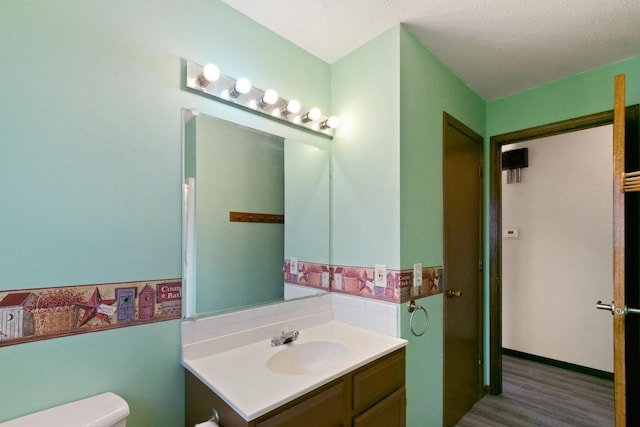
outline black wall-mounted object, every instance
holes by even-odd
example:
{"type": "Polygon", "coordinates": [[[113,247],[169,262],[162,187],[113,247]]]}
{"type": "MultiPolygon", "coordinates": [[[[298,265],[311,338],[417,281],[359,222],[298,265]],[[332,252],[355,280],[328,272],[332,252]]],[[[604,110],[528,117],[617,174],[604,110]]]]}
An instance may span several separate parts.
{"type": "Polygon", "coordinates": [[[524,168],[528,167],[528,148],[521,148],[508,151],[502,152],[502,170],[508,170],[515,169],[524,168]]]}

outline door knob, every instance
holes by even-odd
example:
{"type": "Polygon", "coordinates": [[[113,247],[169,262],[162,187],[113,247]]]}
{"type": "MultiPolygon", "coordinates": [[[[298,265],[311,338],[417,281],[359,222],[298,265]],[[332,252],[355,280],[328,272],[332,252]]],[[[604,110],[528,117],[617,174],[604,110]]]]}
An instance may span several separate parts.
{"type": "Polygon", "coordinates": [[[447,290],[446,292],[446,296],[449,298],[460,298],[462,295],[462,291],[460,290],[447,290]]]}
{"type": "Polygon", "coordinates": [[[599,300],[596,304],[596,309],[610,311],[613,315],[615,312],[615,310],[613,302],[611,304],[607,304],[601,303],[603,302],[599,300]]]}
{"type": "Polygon", "coordinates": [[[625,316],[630,313],[633,314],[640,314],[640,309],[635,309],[626,307],[626,305],[623,309],[619,308],[616,308],[613,303],[609,304],[605,304],[598,300],[596,304],[596,309],[606,310],[611,312],[612,314],[625,315],[625,316]]]}

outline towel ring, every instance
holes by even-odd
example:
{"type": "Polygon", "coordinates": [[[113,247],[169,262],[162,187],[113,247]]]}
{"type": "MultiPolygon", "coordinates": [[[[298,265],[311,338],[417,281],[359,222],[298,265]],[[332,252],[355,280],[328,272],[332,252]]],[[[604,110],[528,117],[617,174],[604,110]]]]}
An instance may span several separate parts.
{"type": "Polygon", "coordinates": [[[408,310],[411,314],[410,319],[410,330],[414,336],[421,336],[425,333],[428,328],[429,322],[429,317],[427,312],[425,308],[420,305],[416,304],[414,300],[411,300],[408,305],[408,310]],[[414,317],[415,313],[420,310],[424,311],[425,317],[425,323],[424,327],[421,332],[417,332],[414,328],[414,317]]]}

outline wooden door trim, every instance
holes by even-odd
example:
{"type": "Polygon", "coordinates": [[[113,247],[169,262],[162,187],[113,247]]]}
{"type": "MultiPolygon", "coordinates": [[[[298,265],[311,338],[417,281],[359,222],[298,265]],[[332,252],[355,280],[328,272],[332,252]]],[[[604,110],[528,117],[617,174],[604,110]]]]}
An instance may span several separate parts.
{"type": "MultiPolygon", "coordinates": [[[[479,328],[478,332],[479,342],[478,354],[482,362],[478,367],[478,396],[482,397],[487,392],[484,382],[484,368],[486,361],[484,350],[484,285],[483,270],[479,270],[479,314],[478,322],[479,328]]],[[[446,127],[451,126],[465,135],[475,142],[479,144],[480,153],[479,162],[480,167],[484,167],[484,161],[482,152],[484,144],[484,138],[473,130],[447,112],[443,111],[443,170],[444,168],[444,150],[446,127]]],[[[480,241],[478,242],[480,253],[480,260],[484,260],[485,253],[483,240],[485,231],[484,222],[484,202],[485,194],[482,179],[480,179],[480,209],[478,213],[480,236],[480,241]]],[[[443,249],[444,251],[445,238],[444,233],[445,227],[446,215],[443,215],[443,249]]],[[[444,325],[444,333],[446,330],[446,313],[443,313],[444,325]]],[[[445,258],[442,263],[445,267],[445,278],[447,261],[445,258]]],[[[446,307],[443,298],[443,312],[446,307]]],[[[443,372],[443,389],[444,387],[444,370],[443,372]]],[[[443,210],[444,208],[444,193],[443,195],[443,210]]],[[[443,402],[443,411],[444,409],[444,400],[443,402]]],[[[443,345],[444,347],[444,337],[443,338],[443,345]]]]}
{"type": "MultiPolygon", "coordinates": [[[[503,145],[592,128],[612,124],[614,116],[613,110],[606,111],[502,134],[490,137],[489,158],[489,269],[489,316],[490,376],[489,393],[496,395],[502,393],[502,305],[501,260],[502,240],[501,231],[502,227],[501,208],[502,199],[501,186],[501,149],[503,145]]],[[[638,104],[626,108],[627,121],[631,120],[637,127],[639,110],[638,104]]]]}
{"type": "MultiPolygon", "coordinates": [[[[613,284],[614,306],[617,308],[626,306],[625,297],[625,200],[624,185],[625,161],[625,75],[615,75],[614,93],[613,158],[613,214],[614,218],[613,237],[613,284]],[[622,217],[622,221],[616,219],[622,217]]],[[[613,319],[614,361],[615,426],[626,426],[626,381],[625,358],[625,313],[614,313],[613,319]]]]}
{"type": "Polygon", "coordinates": [[[551,136],[611,124],[613,123],[613,110],[601,112],[574,118],[519,130],[497,135],[491,137],[491,141],[503,145],[551,136]]]}
{"type": "Polygon", "coordinates": [[[448,113],[443,111],[443,126],[445,127],[448,125],[450,125],[478,143],[482,144],[484,140],[483,137],[448,113]]]}

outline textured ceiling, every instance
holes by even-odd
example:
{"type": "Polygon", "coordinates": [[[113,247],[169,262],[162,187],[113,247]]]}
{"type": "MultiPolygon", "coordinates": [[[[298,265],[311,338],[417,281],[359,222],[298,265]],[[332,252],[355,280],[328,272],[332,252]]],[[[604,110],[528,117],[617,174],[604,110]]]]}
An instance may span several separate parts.
{"type": "Polygon", "coordinates": [[[326,62],[332,63],[398,23],[402,23],[434,54],[483,98],[490,100],[640,54],[640,0],[257,0],[221,0],[227,4],[326,62]]]}

